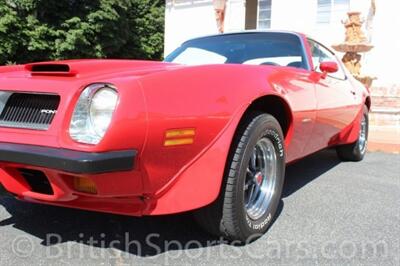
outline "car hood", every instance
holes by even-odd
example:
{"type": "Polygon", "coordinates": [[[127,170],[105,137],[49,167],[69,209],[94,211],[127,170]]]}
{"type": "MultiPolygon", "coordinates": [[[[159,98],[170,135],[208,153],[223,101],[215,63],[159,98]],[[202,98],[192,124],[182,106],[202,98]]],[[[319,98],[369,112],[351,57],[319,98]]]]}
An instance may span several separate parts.
{"type": "Polygon", "coordinates": [[[31,77],[47,79],[45,78],[74,79],[103,78],[133,77],[147,75],[151,74],[183,67],[185,66],[175,64],[156,61],[124,60],[105,60],[89,59],[87,60],[71,60],[35,63],[23,65],[0,67],[0,78],[27,78],[31,77]]]}

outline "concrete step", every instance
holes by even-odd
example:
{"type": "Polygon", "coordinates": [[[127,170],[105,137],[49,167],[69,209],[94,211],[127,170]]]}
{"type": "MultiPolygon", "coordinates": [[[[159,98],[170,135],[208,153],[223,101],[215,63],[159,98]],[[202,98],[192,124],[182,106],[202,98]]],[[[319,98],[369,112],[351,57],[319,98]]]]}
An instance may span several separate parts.
{"type": "Polygon", "coordinates": [[[379,126],[400,127],[400,85],[391,85],[393,86],[379,87],[373,87],[371,90],[371,100],[372,104],[370,118],[370,124],[373,126],[379,126]]]}
{"type": "Polygon", "coordinates": [[[371,90],[371,101],[372,103],[371,112],[369,116],[370,121],[369,144],[369,151],[380,151],[400,153],[400,85],[392,85],[394,86],[380,87],[373,87],[371,90]]]}
{"type": "Polygon", "coordinates": [[[369,130],[369,140],[368,147],[369,151],[378,151],[394,153],[400,153],[400,127],[386,126],[371,126],[369,130]]]}
{"type": "Polygon", "coordinates": [[[374,108],[373,106],[372,111],[369,115],[370,125],[373,126],[383,126],[396,127],[400,128],[400,109],[391,109],[385,108],[387,109],[379,108],[374,108]]]}
{"type": "Polygon", "coordinates": [[[398,85],[387,86],[377,87],[372,87],[371,90],[371,96],[373,97],[377,96],[394,97],[400,97],[400,84],[398,85]]]}
{"type": "Polygon", "coordinates": [[[373,108],[374,107],[381,107],[385,108],[396,109],[400,110],[400,97],[396,96],[376,96],[372,95],[371,100],[373,108]]]}

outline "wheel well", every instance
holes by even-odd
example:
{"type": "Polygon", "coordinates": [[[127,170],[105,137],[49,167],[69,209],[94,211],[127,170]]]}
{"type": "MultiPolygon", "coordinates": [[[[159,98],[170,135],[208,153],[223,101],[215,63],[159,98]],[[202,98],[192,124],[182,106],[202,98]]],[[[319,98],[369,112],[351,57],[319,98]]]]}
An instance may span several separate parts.
{"type": "Polygon", "coordinates": [[[369,111],[371,108],[371,99],[369,95],[366,99],[365,104],[368,108],[369,111]]]}
{"type": "Polygon", "coordinates": [[[267,113],[275,117],[279,123],[282,129],[285,139],[287,135],[292,121],[292,114],[289,106],[283,99],[278,96],[268,95],[270,96],[264,96],[259,98],[252,102],[246,111],[242,119],[241,124],[245,118],[250,114],[257,112],[263,113],[267,113]]]}

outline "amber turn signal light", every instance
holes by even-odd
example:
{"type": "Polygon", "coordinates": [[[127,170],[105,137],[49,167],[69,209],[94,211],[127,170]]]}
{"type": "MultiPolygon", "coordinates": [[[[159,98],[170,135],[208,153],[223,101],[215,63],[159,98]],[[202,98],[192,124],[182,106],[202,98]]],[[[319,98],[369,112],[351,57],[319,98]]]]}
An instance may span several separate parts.
{"type": "Polygon", "coordinates": [[[186,128],[188,129],[181,129],[167,130],[165,134],[164,146],[175,146],[193,144],[194,142],[195,133],[195,129],[191,128],[186,128]]]}
{"type": "Polygon", "coordinates": [[[95,184],[91,179],[83,177],[74,177],[74,189],[79,192],[91,194],[97,194],[97,188],[95,184]]]}

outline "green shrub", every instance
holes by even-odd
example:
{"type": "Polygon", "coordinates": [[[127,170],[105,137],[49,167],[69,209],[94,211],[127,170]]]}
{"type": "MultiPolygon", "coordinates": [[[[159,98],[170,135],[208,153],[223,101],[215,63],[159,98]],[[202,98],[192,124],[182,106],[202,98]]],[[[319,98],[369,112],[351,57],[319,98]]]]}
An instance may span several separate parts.
{"type": "Polygon", "coordinates": [[[24,63],[36,61],[82,58],[124,58],[147,59],[161,59],[163,50],[164,26],[164,0],[0,0],[0,65],[9,62],[24,63]]]}

